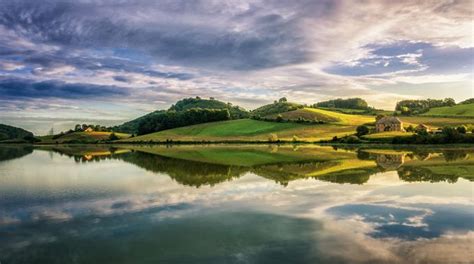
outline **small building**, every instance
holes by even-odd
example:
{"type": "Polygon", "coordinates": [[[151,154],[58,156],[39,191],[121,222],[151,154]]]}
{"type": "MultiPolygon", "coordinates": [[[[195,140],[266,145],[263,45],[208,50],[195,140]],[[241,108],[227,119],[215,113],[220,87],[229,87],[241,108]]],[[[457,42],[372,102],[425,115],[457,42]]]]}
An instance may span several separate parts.
{"type": "Polygon", "coordinates": [[[416,132],[430,132],[430,128],[427,126],[423,124],[419,124],[415,129],[416,132]]]}
{"type": "Polygon", "coordinates": [[[376,121],[376,132],[393,131],[404,131],[403,127],[403,123],[399,118],[392,116],[387,116],[389,117],[384,117],[376,121]]]}
{"type": "Polygon", "coordinates": [[[405,155],[403,154],[378,154],[376,157],[376,161],[377,165],[383,169],[385,171],[397,170],[400,167],[404,164],[405,160],[405,155]]]}
{"type": "Polygon", "coordinates": [[[94,131],[93,128],[89,127],[85,129],[84,132],[93,132],[94,131]]]}

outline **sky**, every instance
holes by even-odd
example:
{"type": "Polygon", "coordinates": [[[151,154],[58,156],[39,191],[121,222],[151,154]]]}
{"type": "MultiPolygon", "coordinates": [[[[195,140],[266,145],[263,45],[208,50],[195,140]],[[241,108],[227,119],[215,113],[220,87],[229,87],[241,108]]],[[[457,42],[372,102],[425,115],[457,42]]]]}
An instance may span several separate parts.
{"type": "Polygon", "coordinates": [[[118,124],[157,109],[166,109],[177,100],[187,97],[211,97],[252,109],[284,96],[291,101],[310,104],[333,98],[360,97],[376,108],[393,109],[398,100],[409,99],[450,97],[458,101],[474,97],[473,78],[474,48],[473,20],[474,2],[451,0],[424,1],[252,0],[233,1],[219,0],[162,0],[156,1],[118,0],[30,1],[16,0],[0,0],[0,122],[20,126],[42,135],[54,127],[57,131],[73,127],[74,123],[118,124]]]}

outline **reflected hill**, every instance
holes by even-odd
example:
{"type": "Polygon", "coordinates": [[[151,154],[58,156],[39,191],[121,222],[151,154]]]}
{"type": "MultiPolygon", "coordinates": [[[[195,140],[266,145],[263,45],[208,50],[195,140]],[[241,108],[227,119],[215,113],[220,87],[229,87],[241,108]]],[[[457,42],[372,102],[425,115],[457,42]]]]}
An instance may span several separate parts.
{"type": "Polygon", "coordinates": [[[116,157],[128,163],[133,164],[148,171],[166,174],[172,178],[180,184],[198,187],[205,185],[210,185],[212,186],[218,183],[231,180],[234,178],[238,178],[242,175],[247,172],[247,168],[242,167],[200,162],[170,158],[144,152],[134,151],[116,157]]]}
{"type": "Polygon", "coordinates": [[[469,180],[473,180],[474,163],[472,150],[440,150],[433,152],[422,150],[397,150],[365,149],[353,150],[335,149],[331,147],[313,146],[296,147],[287,145],[282,146],[242,145],[233,146],[225,145],[212,145],[208,146],[135,146],[105,147],[101,146],[67,147],[61,146],[48,149],[72,157],[78,162],[98,161],[110,159],[119,159],[137,166],[151,172],[166,174],[180,184],[198,187],[205,185],[213,186],[219,183],[239,178],[247,173],[252,173],[286,186],[291,181],[300,179],[311,178],[335,183],[348,184],[363,184],[369,181],[370,177],[380,172],[397,171],[400,180],[411,182],[455,182],[461,177],[469,180]]]}
{"type": "Polygon", "coordinates": [[[474,181],[474,151],[452,150],[447,150],[440,153],[431,153],[429,159],[421,160],[416,160],[398,169],[398,174],[401,180],[409,182],[446,182],[453,183],[457,182],[460,177],[470,181],[474,181]]]}
{"type": "Polygon", "coordinates": [[[0,148],[0,162],[20,158],[27,155],[32,153],[33,151],[33,147],[31,146],[25,146],[5,145],[1,145],[0,148]]]}
{"type": "Polygon", "coordinates": [[[73,158],[77,162],[88,162],[99,161],[103,160],[114,159],[116,155],[127,153],[132,151],[130,149],[113,147],[112,146],[90,145],[48,145],[44,146],[36,147],[36,149],[41,150],[50,151],[73,158]]]}

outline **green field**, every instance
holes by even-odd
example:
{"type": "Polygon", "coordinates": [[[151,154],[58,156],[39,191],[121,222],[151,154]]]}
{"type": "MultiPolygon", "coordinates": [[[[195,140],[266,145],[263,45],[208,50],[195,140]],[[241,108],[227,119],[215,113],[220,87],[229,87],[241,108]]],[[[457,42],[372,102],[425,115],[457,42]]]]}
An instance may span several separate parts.
{"type": "Polygon", "coordinates": [[[385,132],[375,133],[363,136],[362,138],[369,141],[386,142],[391,142],[394,137],[408,137],[414,135],[414,133],[398,131],[391,131],[389,132],[385,132]]]}
{"type": "Polygon", "coordinates": [[[434,128],[449,126],[470,125],[474,125],[474,118],[451,117],[440,117],[418,116],[399,116],[399,119],[404,122],[404,126],[412,125],[415,126],[418,124],[424,124],[434,128]]]}
{"type": "MultiPolygon", "coordinates": [[[[292,111],[283,113],[280,114],[284,120],[292,120],[290,121],[298,120],[298,118],[302,118],[306,120],[315,121],[322,121],[322,122],[340,125],[353,125],[355,126],[367,123],[375,122],[375,117],[373,116],[353,114],[347,114],[339,112],[326,110],[317,108],[304,108],[292,111]]],[[[273,119],[277,117],[277,115],[271,115],[267,117],[273,119]]]]}
{"type": "Polygon", "coordinates": [[[474,104],[460,104],[450,107],[444,107],[432,108],[427,112],[421,115],[425,116],[435,116],[448,117],[452,116],[465,117],[474,117],[474,104]]]}
{"type": "MultiPolygon", "coordinates": [[[[331,140],[334,136],[341,137],[354,134],[357,126],[365,124],[373,124],[376,117],[368,115],[348,114],[316,108],[303,108],[292,111],[281,113],[284,122],[266,121],[248,119],[244,119],[207,123],[166,130],[141,136],[121,140],[121,142],[164,142],[168,140],[187,142],[199,142],[203,141],[216,142],[266,142],[272,137],[285,141],[291,141],[295,138],[299,141],[313,142],[323,140],[331,140]],[[294,121],[300,119],[325,122],[322,124],[307,124],[291,122],[286,121],[294,121]]],[[[404,122],[404,126],[424,124],[434,128],[446,126],[474,125],[474,118],[450,117],[400,116],[399,118],[404,122]]],[[[389,141],[395,136],[410,136],[410,133],[398,132],[393,133],[388,133],[374,134],[366,137],[367,140],[374,141],[380,140],[385,142],[389,141]]],[[[270,119],[278,117],[276,114],[265,117],[270,119]]]]}
{"type": "Polygon", "coordinates": [[[315,141],[325,139],[330,139],[335,135],[340,136],[349,135],[354,133],[355,129],[355,125],[312,124],[312,125],[307,124],[268,122],[249,119],[236,120],[208,123],[167,130],[123,140],[121,142],[135,142],[140,141],[147,142],[151,140],[156,142],[169,140],[178,141],[267,141],[272,134],[277,136],[281,140],[291,141],[295,135],[299,140],[308,141],[315,141]]]}

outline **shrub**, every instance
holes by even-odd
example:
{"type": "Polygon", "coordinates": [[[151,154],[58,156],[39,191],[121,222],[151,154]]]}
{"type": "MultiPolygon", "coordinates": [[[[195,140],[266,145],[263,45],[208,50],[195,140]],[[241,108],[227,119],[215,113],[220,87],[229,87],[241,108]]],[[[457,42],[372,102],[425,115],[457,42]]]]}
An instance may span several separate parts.
{"type": "Polygon", "coordinates": [[[344,138],[340,141],[343,143],[352,144],[360,143],[361,142],[359,138],[355,136],[349,136],[344,138]]]}
{"type": "Polygon", "coordinates": [[[281,114],[278,114],[276,118],[277,123],[278,122],[282,122],[283,120],[283,118],[281,114]]]}
{"type": "Polygon", "coordinates": [[[456,128],[457,132],[461,134],[465,134],[467,132],[467,128],[464,126],[460,126],[456,128]]]}
{"type": "Polygon", "coordinates": [[[356,128],[356,133],[357,131],[356,135],[360,137],[361,136],[365,135],[369,133],[369,128],[367,126],[361,125],[356,128]]]}
{"type": "Polygon", "coordinates": [[[276,142],[278,141],[278,137],[277,135],[272,133],[272,134],[269,135],[268,140],[270,142],[276,142]]]}
{"type": "Polygon", "coordinates": [[[109,136],[108,140],[112,141],[120,139],[119,138],[116,134],[112,132],[109,136]]]}

